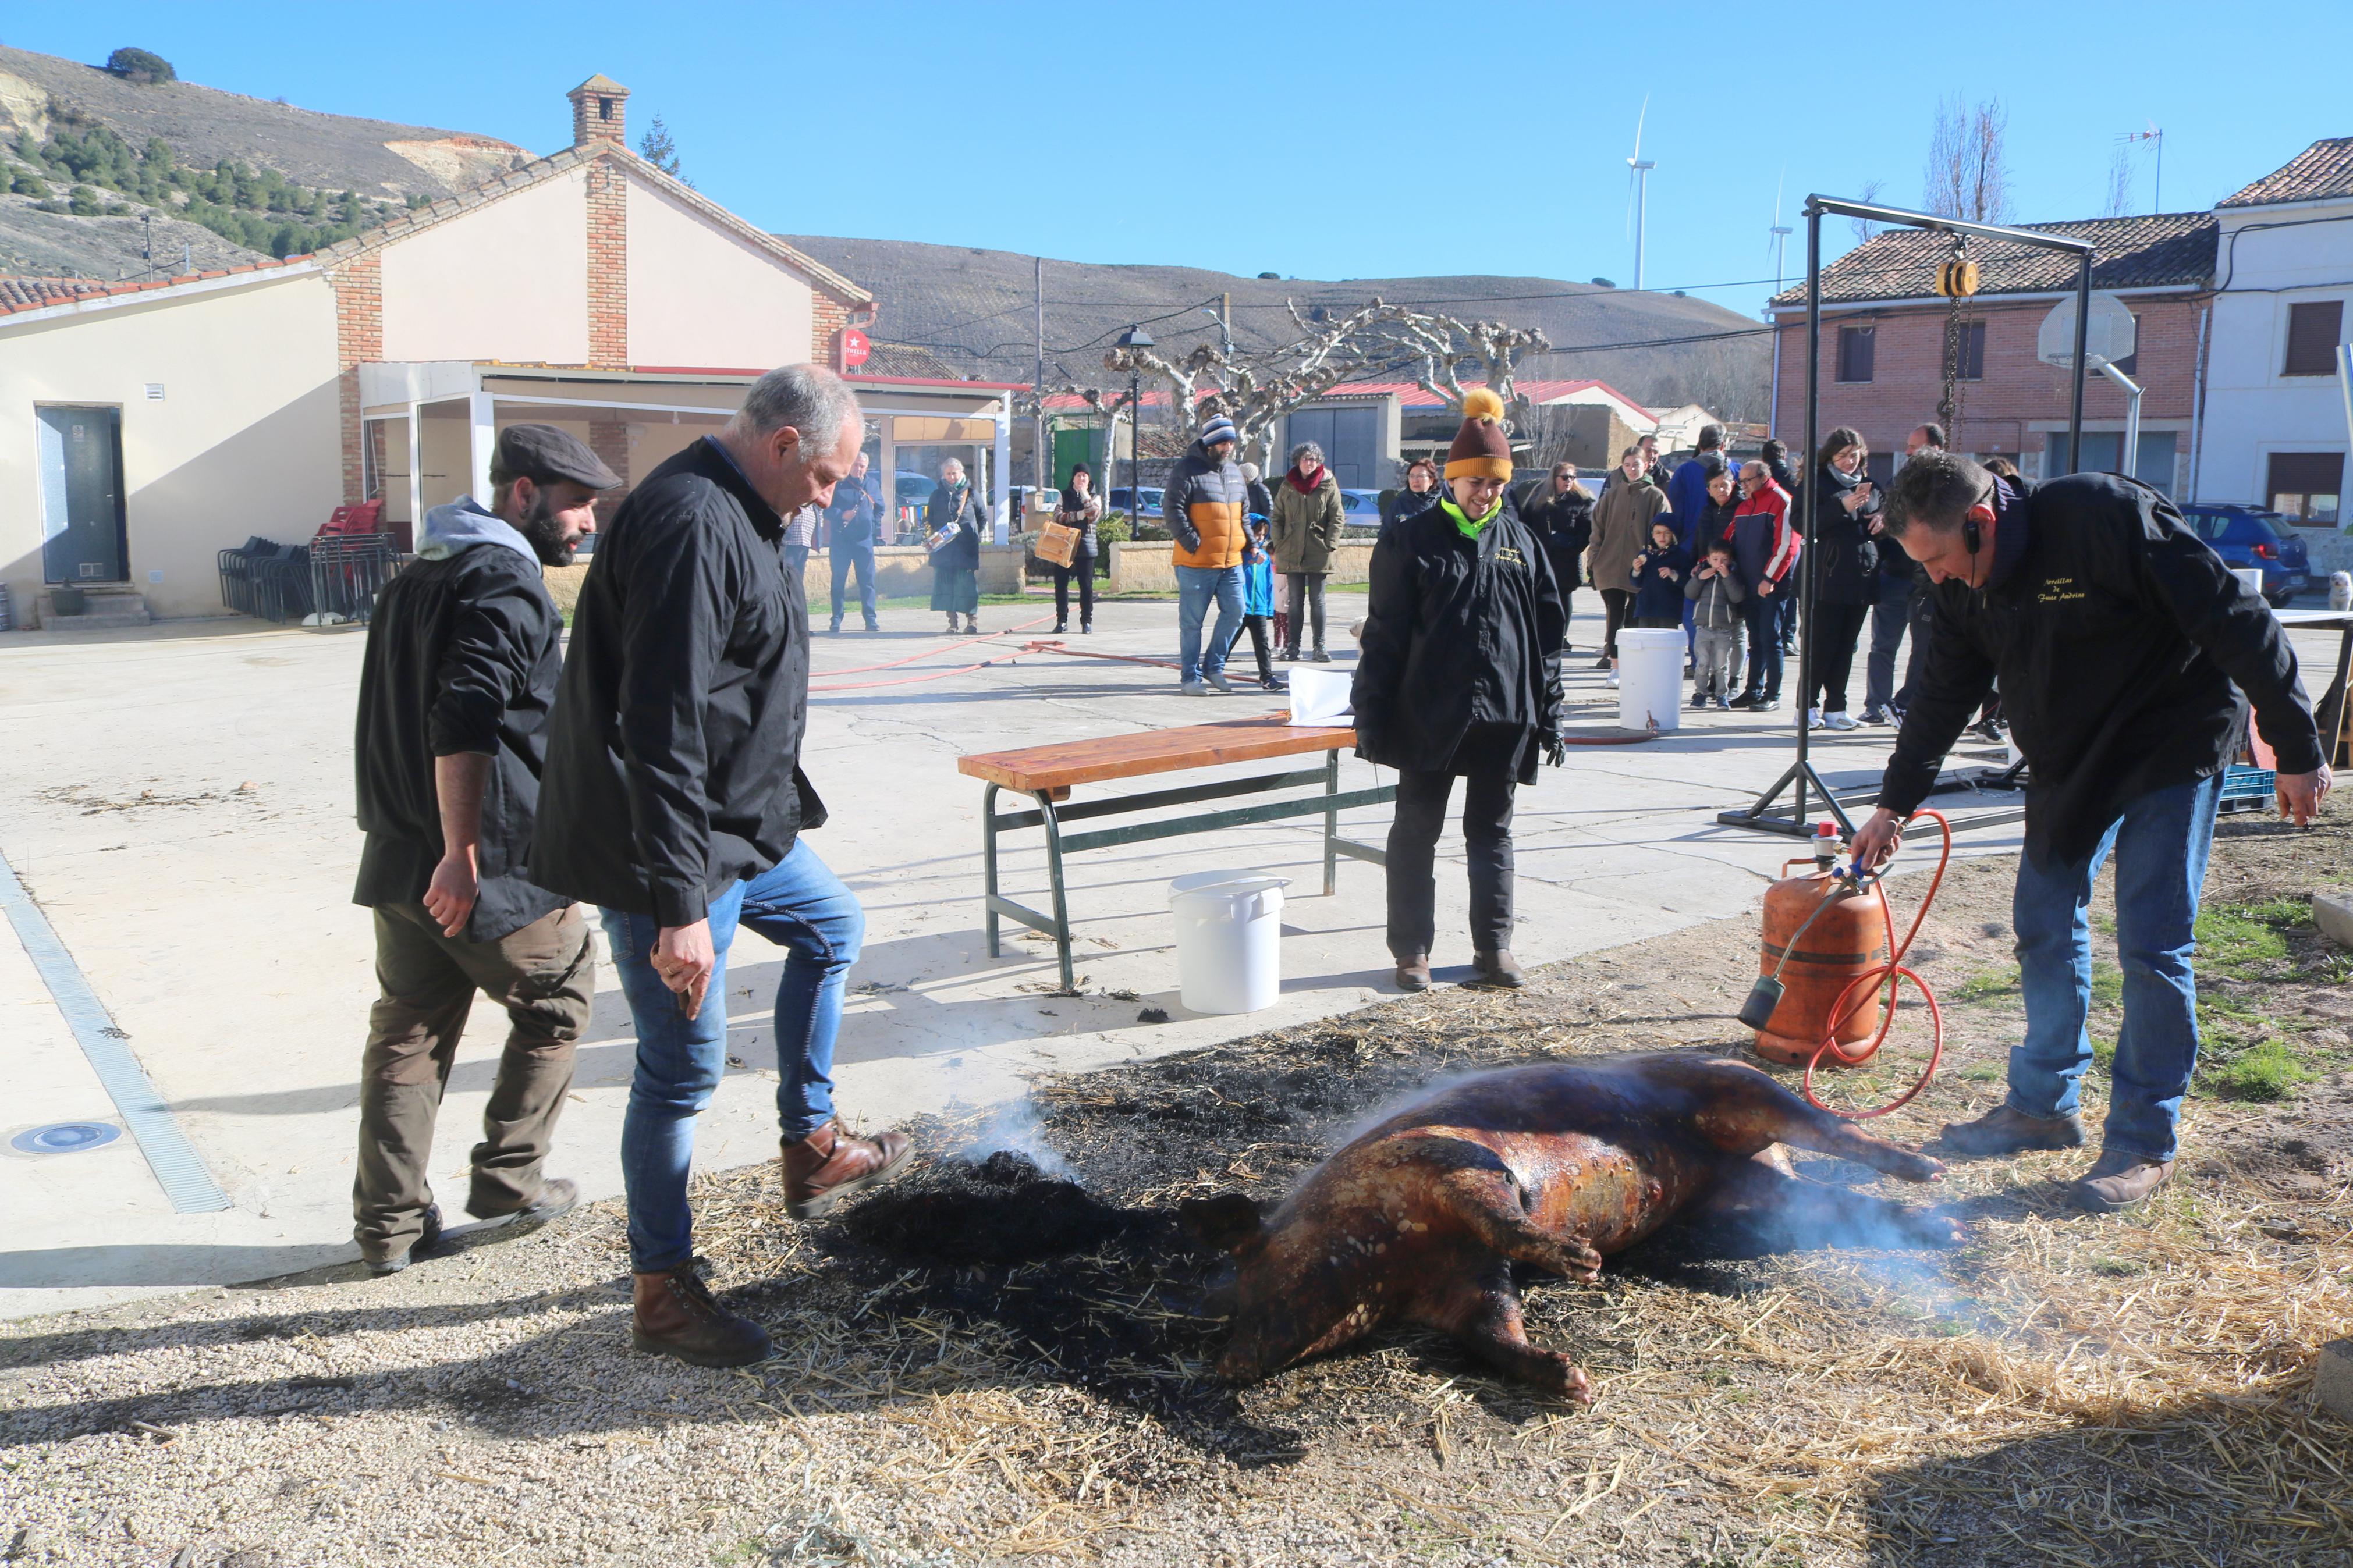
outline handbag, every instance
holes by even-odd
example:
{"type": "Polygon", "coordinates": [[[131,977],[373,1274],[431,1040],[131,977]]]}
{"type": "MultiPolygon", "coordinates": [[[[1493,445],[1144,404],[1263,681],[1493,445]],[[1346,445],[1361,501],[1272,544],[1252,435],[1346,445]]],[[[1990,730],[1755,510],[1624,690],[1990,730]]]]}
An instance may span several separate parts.
{"type": "Polygon", "coordinates": [[[1073,564],[1080,536],[1078,529],[1056,522],[1049,522],[1043,525],[1035,552],[1039,559],[1061,567],[1069,567],[1073,564]]]}

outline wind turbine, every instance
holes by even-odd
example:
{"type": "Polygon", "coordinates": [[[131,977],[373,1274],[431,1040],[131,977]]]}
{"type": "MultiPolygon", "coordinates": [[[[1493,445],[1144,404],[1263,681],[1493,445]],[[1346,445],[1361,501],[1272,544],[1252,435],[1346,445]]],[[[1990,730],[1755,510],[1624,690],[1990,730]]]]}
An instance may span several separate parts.
{"type": "Polygon", "coordinates": [[[1773,250],[1776,265],[1776,279],[1775,291],[1777,295],[1782,290],[1784,277],[1784,258],[1787,240],[1794,229],[1780,223],[1781,204],[1786,176],[1785,167],[1781,176],[1778,178],[1774,211],[1774,221],[1768,231],[1768,246],[1773,250]]]}
{"type": "Polygon", "coordinates": [[[1639,291],[1644,288],[1644,240],[1646,232],[1647,177],[1656,163],[1641,157],[1641,137],[1647,112],[1647,93],[1638,115],[1632,156],[1626,160],[1630,169],[1630,210],[1633,218],[1634,257],[1634,289],[1639,291]]]}

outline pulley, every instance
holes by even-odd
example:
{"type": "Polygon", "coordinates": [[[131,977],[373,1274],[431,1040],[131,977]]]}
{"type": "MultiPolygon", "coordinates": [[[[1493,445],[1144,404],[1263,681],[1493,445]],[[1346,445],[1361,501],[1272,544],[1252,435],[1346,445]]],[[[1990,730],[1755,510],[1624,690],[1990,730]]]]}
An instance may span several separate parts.
{"type": "Polygon", "coordinates": [[[1935,290],[1939,296],[1950,299],[1960,299],[1974,296],[1978,289],[1980,279],[1979,268],[1976,263],[1962,258],[1957,258],[1938,264],[1935,290]]]}

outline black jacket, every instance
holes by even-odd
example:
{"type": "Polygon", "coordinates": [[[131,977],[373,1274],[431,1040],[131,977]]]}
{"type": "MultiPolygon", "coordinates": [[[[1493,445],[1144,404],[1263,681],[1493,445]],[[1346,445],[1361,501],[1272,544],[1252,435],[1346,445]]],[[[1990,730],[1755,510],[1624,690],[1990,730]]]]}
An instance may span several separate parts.
{"type": "Polygon", "coordinates": [[[549,732],[548,757],[531,870],[538,883],[591,903],[653,916],[668,927],[704,919],[708,900],[733,882],[775,866],[801,832],[823,825],[825,810],[797,764],[806,722],[809,628],[799,574],[784,569],[781,519],[753,490],[728,454],[707,437],[661,464],[630,494],[600,540],[583,585],[549,732]]]}
{"type": "Polygon", "coordinates": [[[1245,483],[1247,512],[1251,515],[1271,519],[1273,509],[1273,495],[1268,485],[1261,479],[1246,479],[1245,483]]]}
{"type": "Polygon", "coordinates": [[[1415,492],[1409,487],[1402,487],[1394,491],[1385,493],[1380,503],[1381,518],[1378,533],[1382,537],[1404,521],[1439,505],[1442,496],[1437,486],[1424,492],[1415,492]]]}
{"type": "Polygon", "coordinates": [[[1825,462],[1815,469],[1814,534],[1810,549],[1814,563],[1817,602],[1859,606],[1875,602],[1878,587],[1874,575],[1878,568],[1880,547],[1869,531],[1869,519],[1878,514],[1880,500],[1875,491],[1867,504],[1851,515],[1841,500],[1868,477],[1863,469],[1850,477],[1825,462]]]}
{"type": "Polygon", "coordinates": [[[987,510],[975,488],[967,481],[961,492],[961,504],[955,499],[957,493],[943,483],[927,502],[925,526],[929,534],[950,531],[953,535],[932,552],[931,563],[935,569],[950,568],[973,571],[978,568],[981,530],[987,523],[987,510]]]}
{"type": "Polygon", "coordinates": [[[393,579],[375,602],[364,650],[354,744],[357,818],[366,836],[353,901],[366,907],[420,902],[445,849],[434,772],[438,756],[479,752],[493,759],[480,810],[477,901],[465,928],[468,941],[494,942],[568,903],[525,879],[544,754],[543,727],[558,685],[562,623],[536,561],[495,542],[471,544],[445,558],[415,560],[393,579]]]}
{"type": "Polygon", "coordinates": [[[1520,509],[1523,521],[1539,536],[1551,560],[1556,584],[1565,594],[1583,584],[1578,563],[1591,539],[1594,501],[1589,498],[1565,493],[1554,494],[1549,476],[1541,481],[1520,509]]]}
{"type": "MultiPolygon", "coordinates": [[[[1359,756],[1401,769],[1445,771],[1472,724],[1517,726],[1527,738],[1557,734],[1563,698],[1559,652],[1565,629],[1563,602],[1546,553],[1506,495],[1500,512],[1473,540],[1464,536],[1445,507],[1432,507],[1399,523],[1377,542],[1373,552],[1368,610],[1352,691],[1359,756]]],[[[1518,749],[1517,775],[1523,783],[1534,779],[1537,748],[1524,742],[1518,749]]]]}
{"type": "Polygon", "coordinates": [[[2039,863],[2084,859],[2128,802],[2148,793],[2215,774],[2237,748],[2248,694],[2281,770],[2301,773],[2319,765],[2319,742],[2293,652],[2278,622],[2156,489],[2115,474],[2080,474],[2048,482],[2021,498],[2002,483],[1998,491],[1994,575],[1982,594],[1954,580],[1933,587],[1929,654],[1883,781],[1879,805],[1906,814],[1925,800],[1943,757],[1999,678],[2004,714],[2029,768],[2025,846],[2039,863]]]}
{"type": "Polygon", "coordinates": [[[1662,551],[1652,545],[1640,553],[1629,584],[1635,595],[1631,613],[1638,623],[1680,625],[1683,610],[1685,584],[1691,574],[1692,552],[1678,543],[1662,551]],[[1661,572],[1672,572],[1672,578],[1662,577],[1661,572]]]}

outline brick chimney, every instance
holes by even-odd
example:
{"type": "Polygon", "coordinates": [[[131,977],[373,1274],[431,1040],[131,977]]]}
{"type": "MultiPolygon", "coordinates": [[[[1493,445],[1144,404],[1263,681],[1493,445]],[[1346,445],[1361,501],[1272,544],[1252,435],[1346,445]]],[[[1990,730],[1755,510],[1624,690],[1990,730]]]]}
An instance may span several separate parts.
{"type": "Polygon", "coordinates": [[[608,140],[626,145],[625,124],[626,101],[630,90],[603,75],[597,73],[566,94],[573,106],[573,145],[579,146],[596,140],[608,140]]]}

